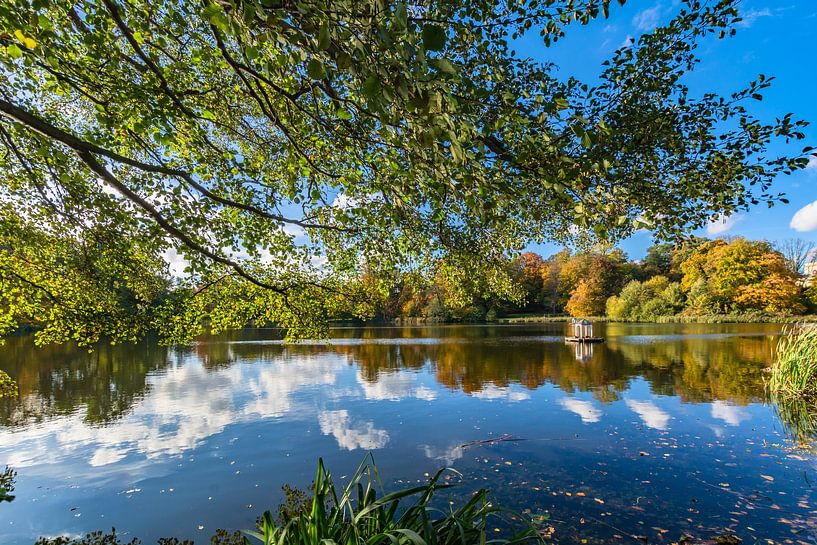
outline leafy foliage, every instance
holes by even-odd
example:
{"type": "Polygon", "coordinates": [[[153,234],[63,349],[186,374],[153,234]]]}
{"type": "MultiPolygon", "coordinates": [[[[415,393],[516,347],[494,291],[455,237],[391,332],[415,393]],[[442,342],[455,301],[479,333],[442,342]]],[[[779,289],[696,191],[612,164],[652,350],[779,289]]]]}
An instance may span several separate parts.
{"type": "Polygon", "coordinates": [[[18,393],[18,388],[16,382],[4,371],[0,370],[0,398],[7,397],[16,397],[18,393]]]}
{"type": "Polygon", "coordinates": [[[653,321],[662,316],[673,316],[684,308],[684,298],[678,283],[670,283],[665,276],[655,276],[644,282],[634,280],[627,284],[618,296],[610,297],[606,303],[607,314],[610,318],[627,321],[653,321]]]}
{"type": "Polygon", "coordinates": [[[773,79],[763,75],[728,97],[690,95],[683,78],[698,62],[695,51],[705,36],[733,34],[739,18],[734,0],[680,3],[669,22],[616,52],[594,86],[555,77],[555,68],[517,57],[511,40],[536,31],[548,46],[574,26],[609,14],[610,0],[404,3],[362,0],[270,2],[263,0],[89,2],[13,0],[0,4],[0,148],[0,334],[29,323],[39,326],[39,342],[130,340],[155,327],[169,342],[252,322],[286,326],[291,337],[321,335],[330,315],[372,316],[372,292],[347,288],[363,271],[430,270],[441,256],[452,269],[450,292],[506,296],[510,289],[499,262],[531,240],[622,237],[645,225],[664,238],[703,225],[713,216],[784,199],[769,186],[777,175],[805,167],[808,151],[775,158],[766,153],[773,140],[801,140],[803,123],[787,113],[768,123],[754,117],[747,104],[760,98],[773,79]],[[188,273],[173,290],[165,290],[167,254],[181,259],[188,273]]]}
{"type": "Polygon", "coordinates": [[[787,268],[785,259],[766,242],[749,241],[743,238],[738,238],[730,242],[720,240],[703,243],[682,263],[681,268],[684,274],[680,285],[689,293],[690,307],[696,311],[707,310],[726,312],[754,309],[772,313],[799,314],[806,309],[802,303],[801,291],[797,283],[798,277],[787,268]]]}
{"type": "MultiPolygon", "coordinates": [[[[479,491],[461,506],[443,512],[432,505],[435,492],[451,486],[440,482],[444,470],[438,471],[427,484],[390,493],[377,497],[379,478],[374,464],[364,462],[350,478],[348,483],[342,490],[337,488],[331,476],[319,460],[311,502],[299,511],[288,510],[282,513],[282,520],[276,522],[268,511],[259,522],[258,532],[247,532],[265,545],[289,545],[327,542],[340,543],[384,543],[422,545],[472,545],[476,543],[486,543],[487,522],[496,518],[505,519],[504,524],[509,524],[508,512],[491,504],[484,490],[479,491]]],[[[538,539],[535,528],[530,526],[507,539],[491,540],[490,543],[505,544],[523,543],[538,539]]]]}

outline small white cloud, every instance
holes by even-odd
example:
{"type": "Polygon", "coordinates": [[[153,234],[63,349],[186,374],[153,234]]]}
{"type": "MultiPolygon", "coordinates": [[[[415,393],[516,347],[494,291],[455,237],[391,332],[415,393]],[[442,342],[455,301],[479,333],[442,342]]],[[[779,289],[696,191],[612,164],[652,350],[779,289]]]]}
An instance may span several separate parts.
{"type": "Polygon", "coordinates": [[[286,223],[283,228],[284,233],[285,233],[296,238],[305,238],[307,235],[305,229],[298,225],[294,224],[286,223]]]}
{"type": "Polygon", "coordinates": [[[179,278],[186,276],[185,269],[189,264],[189,263],[176,249],[171,247],[163,253],[162,257],[169,264],[169,271],[172,276],[179,278]]]}
{"type": "Polygon", "coordinates": [[[656,4],[654,7],[646,9],[640,12],[633,18],[632,23],[638,30],[646,32],[653,30],[657,26],[659,21],[661,8],[660,4],[656,4]]]}
{"type": "Polygon", "coordinates": [[[338,410],[336,411],[323,411],[318,416],[321,433],[325,435],[332,435],[340,447],[349,451],[358,449],[373,450],[385,447],[389,440],[388,431],[375,428],[373,423],[368,421],[352,422],[347,410],[338,410]]]}
{"type": "Polygon", "coordinates": [[[730,426],[738,426],[743,420],[748,420],[751,416],[746,409],[733,405],[721,400],[717,400],[712,403],[711,410],[712,417],[723,421],[730,426]]]}
{"type": "Polygon", "coordinates": [[[488,384],[482,389],[471,394],[474,397],[485,400],[496,400],[503,399],[512,402],[524,401],[530,399],[530,395],[527,392],[514,390],[506,387],[499,387],[493,384],[488,384]]]}
{"type": "Polygon", "coordinates": [[[817,201],[815,201],[798,210],[793,216],[790,222],[790,228],[799,232],[807,232],[817,230],[817,201]]]}
{"type": "Polygon", "coordinates": [[[437,393],[433,390],[424,386],[419,386],[415,391],[415,397],[420,400],[431,401],[435,400],[437,397],[437,393]]]}
{"type": "Polygon", "coordinates": [[[759,10],[750,10],[745,13],[741,15],[742,19],[738,24],[738,26],[746,28],[751,27],[756,21],[758,19],[762,17],[772,17],[772,12],[768,8],[764,8],[759,10]]]}
{"type": "Polygon", "coordinates": [[[728,232],[744,218],[739,215],[734,215],[728,216],[722,215],[714,219],[706,226],[706,233],[711,236],[716,236],[728,232]]]}
{"type": "Polygon", "coordinates": [[[627,399],[625,404],[637,414],[645,425],[651,428],[659,430],[666,430],[670,419],[670,415],[661,409],[653,401],[639,401],[627,399]]]}
{"type": "Polygon", "coordinates": [[[99,448],[94,453],[89,462],[90,465],[96,467],[113,464],[123,459],[126,455],[121,451],[114,448],[99,448]]]}
{"type": "Polygon", "coordinates": [[[595,406],[591,401],[575,399],[576,398],[565,398],[560,400],[560,404],[567,410],[579,416],[583,423],[592,423],[599,422],[603,412],[595,406]]]}
{"type": "Polygon", "coordinates": [[[806,171],[813,172],[817,172],[817,155],[811,155],[808,162],[806,167],[806,171]]]}
{"type": "Polygon", "coordinates": [[[426,445],[420,445],[426,457],[432,460],[441,461],[447,466],[452,466],[456,460],[462,459],[464,452],[463,445],[455,445],[450,447],[442,448],[426,445]]]}

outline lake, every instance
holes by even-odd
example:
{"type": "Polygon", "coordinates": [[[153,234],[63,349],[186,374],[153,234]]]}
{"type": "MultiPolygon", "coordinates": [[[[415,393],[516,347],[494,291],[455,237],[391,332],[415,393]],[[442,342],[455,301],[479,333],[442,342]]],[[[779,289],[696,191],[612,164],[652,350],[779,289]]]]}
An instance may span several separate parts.
{"type": "Polygon", "coordinates": [[[443,499],[464,497],[482,486],[490,489],[497,502],[522,512],[549,517],[554,543],[672,543],[685,534],[707,539],[733,532],[746,543],[814,543],[817,538],[816,458],[811,447],[815,411],[803,406],[774,406],[764,389],[764,372],[781,326],[766,324],[681,325],[599,324],[595,328],[608,342],[583,348],[564,344],[565,324],[531,324],[516,326],[474,326],[337,328],[331,341],[284,345],[273,331],[251,330],[205,339],[185,348],[166,348],[148,340],[136,346],[103,347],[91,353],[66,347],[35,348],[30,337],[10,338],[0,351],[0,367],[19,382],[21,398],[0,401],[0,462],[18,470],[15,501],[0,504],[0,544],[32,544],[35,538],[110,528],[148,544],[163,536],[187,537],[205,544],[216,528],[250,528],[258,515],[283,501],[282,484],[308,488],[320,456],[337,478],[350,474],[370,451],[388,489],[415,483],[445,465],[460,471],[443,499]]]}

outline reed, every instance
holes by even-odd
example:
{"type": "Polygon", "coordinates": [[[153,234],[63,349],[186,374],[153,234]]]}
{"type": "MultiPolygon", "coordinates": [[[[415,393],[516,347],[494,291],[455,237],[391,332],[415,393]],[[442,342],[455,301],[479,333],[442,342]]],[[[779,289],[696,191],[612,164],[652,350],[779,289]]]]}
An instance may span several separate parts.
{"type": "Polygon", "coordinates": [[[817,397],[817,326],[795,326],[784,331],[774,350],[774,359],[771,369],[769,384],[770,391],[776,395],[817,397]]]}
{"type": "Polygon", "coordinates": [[[459,507],[442,510],[431,506],[435,492],[451,487],[440,480],[445,470],[440,470],[424,485],[379,495],[380,481],[374,462],[369,457],[361,465],[343,488],[338,488],[320,459],[311,500],[305,507],[276,521],[269,511],[262,516],[257,531],[247,531],[247,535],[257,539],[264,545],[414,545],[512,545],[542,539],[531,524],[503,539],[486,539],[487,520],[499,517],[505,522],[491,525],[510,525],[512,513],[491,504],[484,490],[479,491],[459,507]]]}

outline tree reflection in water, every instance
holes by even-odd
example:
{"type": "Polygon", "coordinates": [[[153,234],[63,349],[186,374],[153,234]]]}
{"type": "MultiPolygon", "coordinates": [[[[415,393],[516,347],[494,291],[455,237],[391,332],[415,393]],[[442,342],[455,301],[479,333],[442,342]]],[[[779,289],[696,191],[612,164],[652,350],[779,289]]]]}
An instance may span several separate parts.
{"type": "MultiPolygon", "coordinates": [[[[420,328],[335,330],[339,337],[336,342],[289,345],[276,344],[267,331],[238,332],[182,348],[161,347],[151,340],[133,346],[102,346],[91,353],[62,345],[34,349],[31,337],[10,338],[5,348],[0,366],[18,381],[20,392],[19,400],[0,400],[0,423],[8,428],[82,410],[86,423],[103,425],[122,417],[143,397],[149,387],[146,377],[169,366],[197,360],[207,370],[225,369],[240,361],[283,361],[294,357],[338,354],[357,367],[363,381],[374,386],[394,371],[431,366],[440,386],[473,394],[517,384],[532,391],[549,382],[566,392],[589,392],[602,404],[618,400],[634,378],[644,377],[654,394],[679,396],[684,402],[709,402],[720,400],[741,405],[753,402],[770,402],[763,383],[763,369],[768,366],[775,335],[727,336],[700,333],[701,328],[670,335],[621,335],[624,326],[609,324],[606,331],[609,341],[576,355],[577,347],[561,343],[558,335],[504,335],[500,328],[420,328]]],[[[797,439],[816,435],[815,411],[803,403],[776,403],[781,419],[797,439]]]]}

